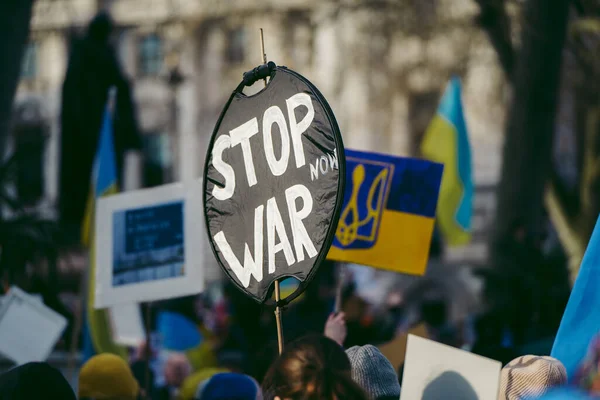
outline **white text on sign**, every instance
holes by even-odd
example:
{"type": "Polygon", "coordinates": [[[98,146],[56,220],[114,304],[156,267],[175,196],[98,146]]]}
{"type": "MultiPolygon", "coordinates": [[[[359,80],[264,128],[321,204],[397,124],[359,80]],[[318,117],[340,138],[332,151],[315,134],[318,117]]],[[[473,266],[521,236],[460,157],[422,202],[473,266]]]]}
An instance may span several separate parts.
{"type": "MultiPolygon", "coordinates": [[[[254,208],[254,231],[253,252],[247,241],[244,245],[243,264],[236,255],[222,230],[214,235],[214,241],[230,268],[244,287],[248,287],[252,277],[259,282],[263,281],[264,239],[266,230],[268,274],[273,274],[276,270],[275,260],[277,253],[282,252],[288,266],[317,256],[318,252],[303,222],[313,212],[313,197],[306,185],[292,183],[284,192],[288,214],[288,220],[284,221],[275,197],[268,198],[266,203],[254,208]]],[[[286,100],[287,118],[278,106],[271,106],[264,112],[262,120],[262,140],[265,159],[273,176],[278,177],[284,175],[290,162],[290,155],[293,151],[296,169],[306,166],[312,181],[334,169],[338,169],[337,152],[316,159],[314,165],[306,163],[302,139],[302,135],[306,133],[314,119],[315,113],[311,97],[305,93],[297,93],[286,100]],[[273,144],[273,125],[277,125],[280,137],[281,151],[278,159],[273,144]],[[300,106],[307,110],[306,115],[298,122],[295,112],[300,106]]],[[[215,199],[225,202],[234,195],[236,187],[236,176],[234,168],[223,159],[223,152],[237,150],[243,159],[246,178],[249,187],[255,186],[262,177],[257,178],[250,140],[259,133],[259,123],[256,117],[217,137],[212,150],[212,162],[215,168],[225,179],[224,186],[213,186],[212,193],[215,199]]]]}
{"type": "MultiPolygon", "coordinates": [[[[314,108],[310,96],[304,93],[299,93],[286,100],[290,128],[289,133],[284,114],[279,107],[273,106],[267,109],[263,116],[263,140],[265,157],[273,176],[280,176],[284,174],[289,164],[290,146],[290,136],[297,169],[305,165],[305,159],[301,137],[311,124],[314,118],[314,108]],[[281,138],[281,157],[277,159],[273,148],[272,131],[273,123],[278,125],[281,138]],[[295,109],[301,106],[307,107],[308,112],[301,121],[296,121],[295,109]]],[[[223,151],[240,145],[242,152],[248,184],[251,187],[257,184],[257,180],[252,152],[250,144],[250,139],[259,132],[258,119],[254,118],[225,134],[219,136],[214,145],[212,152],[212,162],[215,168],[225,179],[224,187],[214,186],[212,193],[216,199],[223,201],[233,197],[236,185],[236,176],[233,168],[222,159],[223,151]]]]}
{"type": "MultiPolygon", "coordinates": [[[[290,220],[295,256],[292,250],[280,212],[274,197],[270,198],[267,202],[266,222],[268,255],[268,267],[269,273],[275,273],[275,256],[279,251],[283,251],[288,267],[305,259],[304,250],[308,255],[309,259],[315,257],[318,253],[306,230],[302,221],[312,212],[313,200],[309,190],[303,185],[299,184],[286,189],[285,194],[290,220]],[[302,207],[298,210],[296,202],[298,198],[302,200],[302,207]],[[275,245],[275,234],[279,235],[280,242],[275,245]]],[[[254,222],[254,255],[253,257],[247,242],[244,246],[244,261],[243,266],[233,252],[222,231],[218,232],[214,237],[215,242],[232,270],[244,287],[248,287],[251,275],[260,283],[263,278],[263,232],[264,206],[260,205],[255,209],[254,222]]]]}

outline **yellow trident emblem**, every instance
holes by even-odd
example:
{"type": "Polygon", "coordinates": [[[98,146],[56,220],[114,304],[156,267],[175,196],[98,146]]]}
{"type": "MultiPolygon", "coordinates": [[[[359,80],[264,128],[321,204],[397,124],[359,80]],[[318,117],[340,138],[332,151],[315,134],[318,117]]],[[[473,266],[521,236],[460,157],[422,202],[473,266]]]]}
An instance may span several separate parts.
{"type": "Polygon", "coordinates": [[[367,195],[365,207],[366,211],[366,216],[361,219],[359,204],[359,193],[365,179],[365,168],[363,164],[357,164],[352,173],[352,190],[350,198],[345,208],[342,212],[336,233],[336,237],[343,246],[348,246],[358,239],[371,242],[375,241],[378,227],[379,217],[382,211],[382,201],[383,203],[385,185],[388,175],[388,168],[382,169],[372,182],[367,195]],[[367,235],[359,235],[359,229],[373,222],[367,235]]]}

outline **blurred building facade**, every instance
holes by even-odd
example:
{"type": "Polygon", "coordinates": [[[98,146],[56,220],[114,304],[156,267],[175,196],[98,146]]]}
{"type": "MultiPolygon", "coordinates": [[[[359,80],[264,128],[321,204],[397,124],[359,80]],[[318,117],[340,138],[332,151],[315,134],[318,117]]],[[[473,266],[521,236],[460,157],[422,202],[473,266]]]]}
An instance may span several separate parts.
{"type": "Polygon", "coordinates": [[[455,73],[462,78],[464,106],[473,149],[475,179],[478,190],[475,206],[475,240],[468,248],[452,250],[446,255],[453,261],[479,261],[485,258],[486,231],[494,211],[494,188],[499,177],[506,86],[493,49],[473,21],[479,9],[473,0],[421,0],[417,1],[249,0],[39,0],[35,7],[30,40],[24,59],[16,105],[32,105],[47,124],[49,133],[39,178],[41,190],[39,205],[52,212],[58,194],[58,171],[60,154],[59,120],[61,87],[67,64],[71,35],[82,30],[99,9],[109,9],[117,25],[117,45],[123,67],[133,82],[140,126],[144,136],[145,163],[142,181],[147,186],[201,177],[207,142],[222,107],[243,73],[261,62],[258,28],[264,28],[267,59],[297,70],[316,84],[329,101],[336,115],[347,147],[404,155],[417,155],[420,139],[433,115],[448,79],[455,73]]]}

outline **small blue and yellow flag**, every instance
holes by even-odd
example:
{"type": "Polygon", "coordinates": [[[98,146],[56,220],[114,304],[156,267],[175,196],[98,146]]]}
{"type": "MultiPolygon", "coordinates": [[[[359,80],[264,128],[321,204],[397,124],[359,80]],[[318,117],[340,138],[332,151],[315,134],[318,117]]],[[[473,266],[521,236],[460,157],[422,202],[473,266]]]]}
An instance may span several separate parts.
{"type": "MultiPolygon", "coordinates": [[[[285,279],[280,282],[280,295],[282,299],[284,299],[292,294],[300,285],[300,281],[292,277],[288,277],[290,278],[285,279]]],[[[296,301],[304,296],[302,294],[294,300],[296,301]]],[[[273,292],[272,299],[275,299],[274,294],[273,292]]]]}
{"type": "MultiPolygon", "coordinates": [[[[98,310],[94,309],[95,293],[95,243],[93,239],[95,206],[97,198],[117,193],[117,173],[113,140],[113,134],[112,111],[114,106],[115,93],[112,91],[105,111],[99,138],[99,143],[93,167],[91,182],[91,188],[82,229],[82,242],[89,247],[89,264],[87,301],[85,327],[84,331],[90,336],[86,340],[91,340],[91,346],[85,346],[97,354],[108,352],[121,356],[126,360],[128,356],[127,349],[114,343],[107,310],[98,310]]],[[[89,352],[83,356],[87,359],[93,355],[89,352]]]]}
{"type": "Polygon", "coordinates": [[[471,155],[467,129],[464,117],[461,96],[461,87],[459,78],[453,78],[449,83],[443,96],[436,115],[428,127],[421,145],[421,150],[424,157],[430,160],[444,164],[444,171],[437,211],[437,216],[440,229],[449,245],[454,246],[467,244],[471,238],[471,226],[473,197],[474,191],[472,178],[471,155]]]}
{"type": "Polygon", "coordinates": [[[344,262],[360,264],[407,274],[422,275],[425,271],[429,253],[443,168],[442,164],[416,159],[404,158],[381,154],[346,150],[346,163],[347,173],[344,203],[333,244],[328,254],[328,259],[344,262]]]}

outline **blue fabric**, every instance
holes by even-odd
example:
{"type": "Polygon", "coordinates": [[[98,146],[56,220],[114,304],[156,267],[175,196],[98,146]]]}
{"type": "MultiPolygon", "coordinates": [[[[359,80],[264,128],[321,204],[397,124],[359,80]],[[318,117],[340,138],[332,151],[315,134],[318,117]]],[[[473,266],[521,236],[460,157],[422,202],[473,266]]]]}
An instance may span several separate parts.
{"type": "Polygon", "coordinates": [[[113,139],[113,130],[110,106],[107,106],[105,111],[100,134],[99,145],[94,166],[95,190],[96,197],[100,197],[113,185],[117,183],[116,163],[113,139]]]}
{"type": "Polygon", "coordinates": [[[600,330],[600,224],[598,220],[584,256],[577,279],[573,288],[554,343],[551,355],[561,361],[566,368],[569,379],[575,374],[579,365],[586,356],[591,341],[600,330]]]}
{"type": "Polygon", "coordinates": [[[467,230],[471,229],[472,206],[474,190],[471,167],[471,154],[466,123],[464,117],[461,96],[461,84],[459,78],[453,77],[450,81],[443,96],[438,109],[438,114],[455,127],[457,134],[457,149],[458,173],[461,181],[464,187],[464,195],[458,207],[456,215],[456,221],[463,229],[467,230]]]}
{"type": "Polygon", "coordinates": [[[258,399],[259,389],[257,382],[247,375],[232,373],[221,373],[215,375],[208,380],[204,385],[200,387],[199,392],[196,397],[197,400],[254,400],[258,399]]]}
{"type": "Polygon", "coordinates": [[[203,339],[198,328],[192,321],[180,314],[172,312],[163,311],[158,314],[157,329],[161,337],[162,346],[165,350],[180,351],[185,351],[198,346],[202,343],[203,339]]]}
{"type": "Polygon", "coordinates": [[[590,400],[595,398],[584,393],[580,391],[569,388],[560,388],[562,389],[557,389],[550,392],[537,399],[541,400],[590,400]]]}

